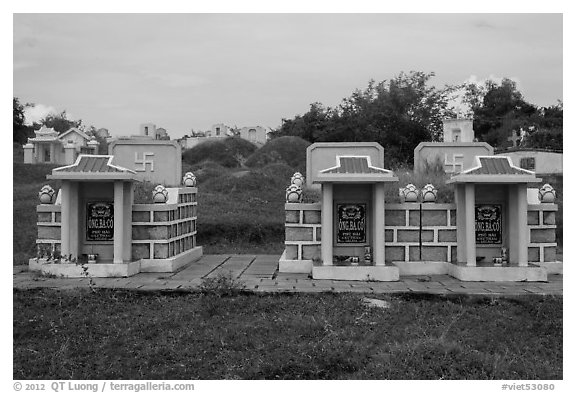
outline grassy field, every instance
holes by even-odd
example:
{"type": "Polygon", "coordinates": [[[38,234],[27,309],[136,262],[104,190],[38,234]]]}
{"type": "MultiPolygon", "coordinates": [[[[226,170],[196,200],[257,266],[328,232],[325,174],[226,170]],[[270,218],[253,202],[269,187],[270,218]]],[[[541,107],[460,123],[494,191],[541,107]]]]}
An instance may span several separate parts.
{"type": "Polygon", "coordinates": [[[13,379],[521,379],[562,379],[562,298],[546,297],[524,297],[513,299],[494,299],[475,297],[379,296],[390,303],[389,309],[367,308],[358,294],[296,294],[266,295],[244,294],[222,297],[209,293],[177,294],[150,294],[103,290],[93,293],[88,290],[59,291],[36,290],[32,291],[14,291],[14,358],[13,379]]]}

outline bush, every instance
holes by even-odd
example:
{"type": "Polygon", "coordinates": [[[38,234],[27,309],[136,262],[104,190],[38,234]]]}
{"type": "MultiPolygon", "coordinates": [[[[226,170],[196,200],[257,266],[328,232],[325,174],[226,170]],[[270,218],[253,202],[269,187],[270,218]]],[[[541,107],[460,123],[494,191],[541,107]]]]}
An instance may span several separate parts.
{"type": "Polygon", "coordinates": [[[261,148],[248,158],[246,165],[250,167],[263,167],[269,164],[279,163],[287,165],[301,172],[305,172],[306,166],[306,149],[311,143],[299,137],[293,136],[284,136],[273,139],[268,142],[261,148]]]}
{"type": "Polygon", "coordinates": [[[236,168],[244,166],[244,163],[249,156],[254,153],[257,149],[255,145],[245,140],[238,137],[228,137],[221,140],[209,140],[198,145],[188,150],[183,153],[183,161],[187,164],[192,166],[208,160],[215,162],[224,167],[231,168],[236,168]]]}

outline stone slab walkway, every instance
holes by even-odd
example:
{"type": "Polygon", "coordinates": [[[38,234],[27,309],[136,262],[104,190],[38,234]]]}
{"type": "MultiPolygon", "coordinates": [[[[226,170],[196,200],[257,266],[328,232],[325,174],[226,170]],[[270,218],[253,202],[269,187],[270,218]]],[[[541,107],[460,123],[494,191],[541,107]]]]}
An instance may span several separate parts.
{"type": "Polygon", "coordinates": [[[279,255],[206,255],[196,262],[174,273],[142,273],[126,278],[93,278],[91,284],[89,278],[55,278],[45,277],[36,272],[29,272],[26,266],[14,266],[13,288],[20,289],[49,288],[63,290],[77,288],[87,288],[91,285],[96,288],[108,288],[147,291],[188,291],[197,289],[203,280],[229,274],[235,279],[242,282],[247,290],[258,292],[348,292],[371,293],[421,293],[447,295],[458,294],[466,294],[495,296],[540,295],[563,296],[563,275],[548,275],[549,282],[463,282],[447,275],[414,276],[402,277],[398,282],[373,282],[322,280],[312,280],[307,274],[281,273],[277,272],[279,255]]]}

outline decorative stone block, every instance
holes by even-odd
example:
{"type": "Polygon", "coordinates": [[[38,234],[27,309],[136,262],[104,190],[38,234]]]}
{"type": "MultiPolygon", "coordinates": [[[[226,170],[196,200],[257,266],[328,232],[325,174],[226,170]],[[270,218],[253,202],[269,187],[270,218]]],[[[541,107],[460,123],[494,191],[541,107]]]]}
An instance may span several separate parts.
{"type": "Polygon", "coordinates": [[[422,246],[422,257],[420,260],[420,251],[418,246],[409,246],[409,260],[412,261],[447,261],[447,251],[448,251],[446,246],[422,246]]]}
{"type": "Polygon", "coordinates": [[[300,219],[300,211],[298,210],[287,210],[286,212],[285,210],[286,222],[287,223],[299,223],[300,219]]]}
{"type": "Polygon", "coordinates": [[[412,202],[417,202],[419,194],[419,190],[412,184],[408,184],[407,186],[401,189],[400,190],[400,196],[404,201],[409,203],[412,202]]]}
{"type": "Polygon", "coordinates": [[[286,245],[285,250],[285,258],[289,260],[297,260],[298,258],[298,246],[296,245],[286,245]]]}
{"type": "Polygon", "coordinates": [[[167,226],[132,226],[132,240],[163,240],[169,238],[169,231],[167,226]]]}
{"type": "Polygon", "coordinates": [[[556,197],[556,193],[553,187],[549,184],[545,184],[539,189],[538,196],[541,203],[554,203],[556,197]]]}
{"type": "Polygon", "coordinates": [[[422,226],[447,226],[447,210],[422,210],[422,226]]]}
{"type": "Polygon", "coordinates": [[[151,258],[150,257],[150,244],[132,244],[132,260],[147,259],[151,258]]]}
{"type": "Polygon", "coordinates": [[[38,212],[37,217],[38,222],[52,222],[52,213],[50,212],[38,212]]]}
{"type": "Polygon", "coordinates": [[[420,226],[420,211],[418,210],[410,210],[409,213],[409,226],[413,226],[418,227],[420,226]]]}
{"type": "Polygon", "coordinates": [[[149,211],[133,211],[132,214],[132,222],[150,222],[150,216],[151,216],[149,211]]]}
{"type": "Polygon", "coordinates": [[[55,222],[61,222],[61,212],[55,212],[55,222]]]}
{"type": "Polygon", "coordinates": [[[422,199],[423,203],[432,203],[436,201],[438,192],[432,184],[426,184],[421,191],[422,199]]]}
{"type": "Polygon", "coordinates": [[[441,242],[456,242],[457,240],[457,233],[455,229],[451,230],[439,230],[438,233],[438,241],[441,242]]]}
{"type": "Polygon", "coordinates": [[[390,229],[386,229],[385,232],[385,242],[390,243],[394,241],[393,236],[394,238],[394,230],[390,229]]]}
{"type": "Polygon", "coordinates": [[[169,221],[169,212],[167,211],[154,211],[153,214],[153,218],[154,222],[164,222],[169,221]]]}
{"type": "Polygon", "coordinates": [[[555,242],[555,229],[550,228],[548,229],[530,229],[530,243],[551,243],[555,242]]]}
{"type": "Polygon", "coordinates": [[[454,246],[449,249],[451,249],[450,253],[451,257],[450,262],[457,262],[457,246],[454,246]]]}
{"type": "Polygon", "coordinates": [[[184,175],[183,180],[183,184],[187,187],[196,187],[197,181],[196,177],[195,176],[192,172],[188,172],[184,175]]]}
{"type": "Polygon", "coordinates": [[[540,260],[540,251],[539,247],[529,247],[528,250],[528,262],[539,262],[540,260]]]}
{"type": "MultiPolygon", "coordinates": [[[[419,230],[400,230],[400,228],[397,232],[397,242],[408,242],[412,243],[415,242],[419,242],[419,230]]],[[[422,230],[422,242],[432,242],[434,238],[434,232],[431,230],[422,230]]]]}
{"type": "Polygon", "coordinates": [[[168,258],[169,253],[169,249],[168,244],[160,244],[156,243],[158,244],[154,244],[154,259],[164,259],[168,258]]]}
{"type": "Polygon", "coordinates": [[[450,226],[456,226],[457,224],[457,210],[453,209],[455,210],[450,210],[450,226]]]}
{"type": "Polygon", "coordinates": [[[38,239],[44,239],[57,240],[61,239],[61,228],[57,226],[38,226],[38,239]]]}
{"type": "Polygon", "coordinates": [[[316,241],[321,241],[321,237],[322,229],[321,227],[317,227],[316,230],[316,241]]]}
{"type": "Polygon", "coordinates": [[[555,262],[556,260],[556,247],[544,247],[544,262],[555,262]]]}
{"type": "Polygon", "coordinates": [[[298,186],[294,184],[291,184],[286,190],[286,202],[291,203],[300,203],[302,200],[302,189],[298,186]]]}
{"type": "Polygon", "coordinates": [[[43,204],[51,204],[53,203],[55,199],[55,194],[56,196],[54,189],[49,185],[44,185],[41,189],[38,195],[39,195],[40,203],[43,204]]]}
{"type": "Polygon", "coordinates": [[[556,223],[555,217],[556,215],[554,211],[544,211],[543,214],[543,220],[545,225],[555,225],[556,223]]]}
{"type": "Polygon", "coordinates": [[[527,214],[527,224],[530,225],[539,225],[539,212],[537,211],[528,211],[527,214]]]}
{"type": "Polygon", "coordinates": [[[285,229],[286,237],[286,241],[313,241],[313,228],[304,228],[286,227],[285,229]]]}
{"type": "Polygon", "coordinates": [[[291,179],[291,184],[295,185],[299,187],[302,187],[304,183],[304,176],[299,172],[295,172],[291,179]]]}
{"type": "Polygon", "coordinates": [[[305,210],[303,213],[303,220],[305,224],[320,224],[321,222],[321,215],[320,211],[309,210],[305,210]]]}
{"type": "Polygon", "coordinates": [[[388,226],[406,226],[406,217],[405,210],[385,210],[385,225],[388,226]]]}
{"type": "Polygon", "coordinates": [[[157,185],[154,189],[152,193],[154,203],[166,203],[168,199],[168,192],[166,188],[162,185],[157,185]]]}
{"type": "Polygon", "coordinates": [[[405,261],[405,247],[401,246],[385,246],[385,261],[391,262],[394,261],[405,261]]]}
{"type": "Polygon", "coordinates": [[[320,258],[321,253],[320,249],[320,245],[302,245],[302,259],[307,260],[312,260],[316,258],[320,258]]]}

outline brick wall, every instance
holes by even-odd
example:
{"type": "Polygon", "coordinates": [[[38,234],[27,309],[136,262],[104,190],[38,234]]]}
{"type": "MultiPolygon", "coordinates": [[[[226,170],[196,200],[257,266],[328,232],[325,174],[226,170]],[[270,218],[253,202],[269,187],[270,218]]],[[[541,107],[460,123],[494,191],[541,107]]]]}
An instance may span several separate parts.
{"type": "Polygon", "coordinates": [[[321,231],[321,204],[286,203],[285,206],[285,212],[286,216],[285,221],[285,258],[288,260],[311,260],[316,257],[320,257],[321,231]]]}
{"type": "MultiPolygon", "coordinates": [[[[443,261],[448,262],[457,261],[456,204],[434,204],[402,203],[402,204],[385,204],[385,261],[443,261]]],[[[285,207],[285,260],[311,260],[320,256],[321,234],[321,203],[309,204],[287,203],[285,207]]],[[[528,205],[528,222],[530,233],[530,238],[528,254],[530,262],[547,262],[556,260],[555,226],[555,214],[558,205],[550,204],[528,205]]]]}
{"type": "Polygon", "coordinates": [[[527,218],[529,230],[528,259],[529,262],[551,262],[556,261],[556,213],[559,207],[554,204],[537,204],[533,205],[528,205],[528,216],[527,218]]]}
{"type": "Polygon", "coordinates": [[[37,205],[37,227],[38,233],[36,242],[37,244],[39,254],[45,256],[54,252],[60,252],[61,246],[61,205],[37,205]]]}
{"type": "Polygon", "coordinates": [[[174,257],[184,252],[196,247],[197,221],[197,188],[178,188],[178,199],[175,203],[155,204],[134,204],[132,210],[132,259],[165,259],[174,257]]]}
{"type": "Polygon", "coordinates": [[[451,262],[456,256],[457,241],[456,236],[456,204],[442,204],[432,203],[428,204],[410,203],[386,204],[385,209],[385,261],[436,261],[451,262]]]}

